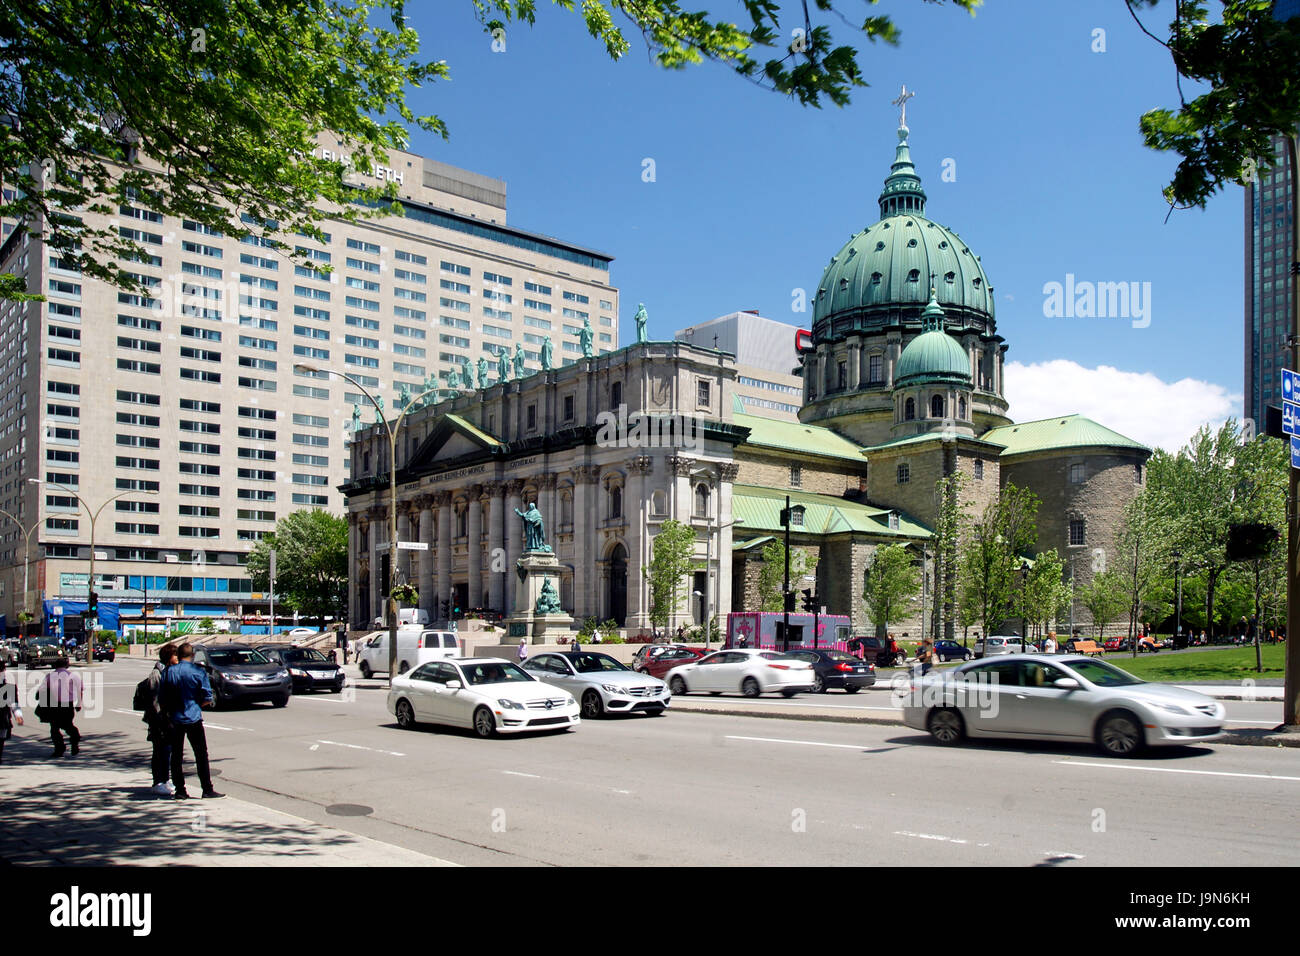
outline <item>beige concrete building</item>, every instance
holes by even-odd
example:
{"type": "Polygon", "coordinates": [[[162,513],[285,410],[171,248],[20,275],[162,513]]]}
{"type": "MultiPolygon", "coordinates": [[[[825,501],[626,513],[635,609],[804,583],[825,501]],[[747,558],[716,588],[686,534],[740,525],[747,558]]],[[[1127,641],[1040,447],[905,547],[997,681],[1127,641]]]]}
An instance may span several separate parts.
{"type": "MultiPolygon", "coordinates": [[[[618,346],[618,291],[611,284],[609,255],[506,224],[506,183],[395,149],[373,177],[397,184],[404,214],[358,222],[328,219],[324,244],[299,236],[280,237],[330,272],[291,262],[268,239],[218,236],[196,223],[165,218],[139,205],[123,205],[115,217],[85,216],[137,240],[152,258],[129,266],[149,292],[131,295],[67,268],[21,225],[9,231],[0,250],[0,270],[27,277],[27,289],[47,295],[46,303],[0,303],[0,469],[0,506],[16,518],[0,522],[0,611],[11,622],[24,605],[25,530],[33,526],[26,600],[86,597],[92,523],[68,488],[100,511],[94,530],[98,595],[137,612],[146,588],[157,613],[219,614],[266,607],[265,595],[253,593],[243,566],[248,550],[288,512],[310,506],[341,514],[354,415],[370,424],[376,413],[357,387],[326,373],[295,369],[299,362],[344,371],[382,398],[388,410],[454,372],[459,379],[486,358],[494,381],[498,353],[519,351],[526,369],[537,369],[548,337],[557,367],[580,359],[583,328],[589,327],[597,355],[618,346]]],[[[316,154],[340,159],[338,148],[323,144],[316,154]]]]}
{"type": "Polygon", "coordinates": [[[674,340],[729,352],[736,358],[735,396],[737,411],[782,421],[796,421],[805,389],[793,343],[798,327],[760,316],[756,311],[738,311],[674,332],[674,340]]]}

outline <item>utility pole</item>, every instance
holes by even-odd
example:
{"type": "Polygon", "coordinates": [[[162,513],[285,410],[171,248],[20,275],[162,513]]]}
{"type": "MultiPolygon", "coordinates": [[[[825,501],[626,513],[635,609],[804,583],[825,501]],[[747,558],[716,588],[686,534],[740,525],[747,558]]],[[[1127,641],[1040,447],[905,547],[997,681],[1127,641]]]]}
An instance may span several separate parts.
{"type": "Polygon", "coordinates": [[[781,514],[781,518],[784,529],[784,572],[783,595],[783,628],[782,637],[783,651],[788,651],[789,613],[791,597],[790,586],[790,533],[791,515],[790,498],[788,494],[785,499],[785,507],[781,514]]]}
{"type": "Polygon", "coordinates": [[[268,639],[273,639],[275,622],[274,605],[274,586],[276,574],[276,565],[277,553],[275,549],[270,549],[269,554],[269,564],[268,568],[269,584],[269,624],[268,639]]]}
{"type": "MultiPolygon", "coordinates": [[[[1297,637],[1300,633],[1300,519],[1296,512],[1300,504],[1300,473],[1293,466],[1289,471],[1289,486],[1287,522],[1288,531],[1287,542],[1287,622],[1283,724],[1290,727],[1300,724],[1300,648],[1297,644],[1297,637]]],[[[1291,365],[1293,370],[1300,370],[1300,165],[1297,161],[1297,133],[1293,130],[1287,138],[1287,149],[1291,183],[1292,254],[1291,273],[1291,294],[1294,317],[1291,339],[1291,365]]]]}

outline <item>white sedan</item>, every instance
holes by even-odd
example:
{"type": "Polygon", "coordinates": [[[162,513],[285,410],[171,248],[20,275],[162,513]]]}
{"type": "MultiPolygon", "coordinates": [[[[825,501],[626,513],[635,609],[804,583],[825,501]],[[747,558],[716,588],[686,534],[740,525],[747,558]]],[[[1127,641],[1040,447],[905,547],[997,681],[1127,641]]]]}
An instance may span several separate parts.
{"type": "Polygon", "coordinates": [[[671,693],[675,695],[697,692],[721,693],[738,691],[748,697],[755,697],[768,692],[780,692],[788,698],[815,685],[815,675],[811,664],[771,650],[733,648],[714,653],[692,662],[680,665],[669,671],[665,678],[671,693]]]}
{"type": "Polygon", "coordinates": [[[386,705],[403,729],[412,729],[425,722],[473,729],[479,737],[489,737],[495,734],[575,728],[580,722],[579,706],[571,694],[538,681],[515,664],[503,659],[487,658],[468,658],[453,660],[430,661],[392,679],[386,705]]]}

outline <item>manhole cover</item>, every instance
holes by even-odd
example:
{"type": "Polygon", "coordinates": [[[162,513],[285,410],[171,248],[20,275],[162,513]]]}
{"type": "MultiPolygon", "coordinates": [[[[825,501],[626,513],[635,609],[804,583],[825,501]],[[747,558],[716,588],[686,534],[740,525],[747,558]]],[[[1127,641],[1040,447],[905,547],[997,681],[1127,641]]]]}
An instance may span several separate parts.
{"type": "Polygon", "coordinates": [[[372,814],[374,812],[373,808],[367,806],[354,804],[334,804],[326,807],[326,812],[331,815],[348,816],[364,816],[372,814]]]}

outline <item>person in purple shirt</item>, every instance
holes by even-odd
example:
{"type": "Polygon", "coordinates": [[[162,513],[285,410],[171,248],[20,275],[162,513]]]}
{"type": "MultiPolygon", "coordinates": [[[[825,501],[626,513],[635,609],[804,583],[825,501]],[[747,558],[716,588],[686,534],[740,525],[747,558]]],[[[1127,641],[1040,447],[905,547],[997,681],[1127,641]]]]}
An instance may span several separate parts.
{"type": "Polygon", "coordinates": [[[176,800],[190,799],[185,787],[183,764],[183,747],[187,738],[192,749],[204,798],[218,798],[224,795],[215,791],[211,778],[205,732],[203,726],[201,708],[212,708],[216,703],[206,671],[194,664],[194,648],[188,641],[177,649],[178,662],[165,670],[160,683],[160,699],[171,724],[171,774],[176,800]]]}

